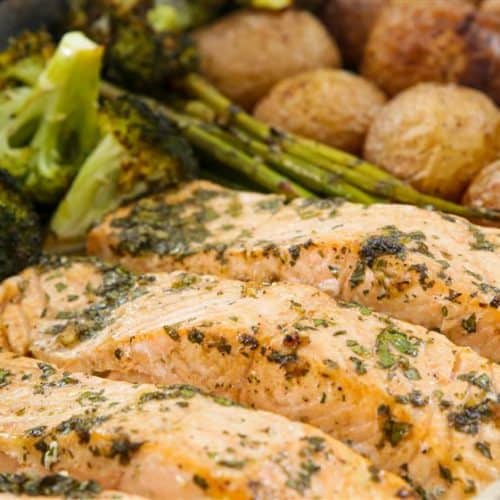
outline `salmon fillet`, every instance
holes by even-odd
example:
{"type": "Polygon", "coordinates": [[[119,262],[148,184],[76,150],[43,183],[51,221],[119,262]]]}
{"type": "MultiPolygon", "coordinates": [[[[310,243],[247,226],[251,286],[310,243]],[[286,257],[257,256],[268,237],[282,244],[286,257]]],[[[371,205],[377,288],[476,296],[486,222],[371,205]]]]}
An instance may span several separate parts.
{"type": "Polygon", "coordinates": [[[4,352],[0,357],[0,466],[14,462],[17,468],[29,468],[36,472],[66,470],[81,480],[92,478],[104,486],[155,499],[201,499],[205,498],[232,499],[359,499],[369,487],[371,498],[383,499],[412,496],[408,486],[398,477],[375,469],[364,459],[345,446],[314,428],[270,413],[242,408],[226,399],[208,397],[190,385],[160,386],[111,381],[91,376],[60,371],[48,364],[4,352]]]}
{"type": "Polygon", "coordinates": [[[30,353],[69,371],[91,372],[133,382],[192,383],[206,391],[317,426],[371,459],[376,466],[399,473],[430,495],[441,492],[440,498],[461,498],[483,487],[500,476],[500,446],[499,407],[500,367],[467,348],[454,346],[445,336],[374,313],[367,307],[336,303],[332,297],[314,287],[280,282],[259,285],[181,272],[134,275],[120,268],[82,259],[72,260],[54,259],[4,282],[0,289],[0,325],[6,347],[20,354],[30,353]]]}
{"type": "Polygon", "coordinates": [[[500,362],[500,230],[473,225],[462,219],[409,206],[379,204],[368,207],[349,203],[340,204],[329,200],[296,200],[287,205],[279,196],[227,190],[205,181],[196,181],[175,192],[146,199],[112,213],[88,235],[88,252],[109,261],[117,262],[134,271],[170,271],[179,269],[259,282],[282,280],[314,285],[345,301],[354,301],[403,320],[442,332],[457,344],[470,346],[485,356],[500,362]]]}

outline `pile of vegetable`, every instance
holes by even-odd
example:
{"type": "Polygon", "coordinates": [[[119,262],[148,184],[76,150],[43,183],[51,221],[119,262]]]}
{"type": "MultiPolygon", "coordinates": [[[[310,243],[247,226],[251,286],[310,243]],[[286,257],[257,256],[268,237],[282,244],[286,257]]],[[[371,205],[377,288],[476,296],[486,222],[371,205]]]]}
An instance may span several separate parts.
{"type": "MultiPolygon", "coordinates": [[[[494,161],[499,151],[500,115],[490,99],[472,90],[465,91],[439,84],[425,91],[412,89],[388,103],[383,92],[367,80],[339,69],[342,51],[350,65],[359,65],[364,53],[363,73],[370,73],[366,58],[381,35],[376,23],[361,23],[357,37],[339,36],[341,51],[315,16],[304,10],[273,11],[289,7],[289,0],[251,0],[247,5],[261,10],[235,10],[235,4],[221,0],[154,1],[150,0],[71,0],[68,18],[57,39],[43,32],[21,34],[0,57],[0,172],[5,172],[0,179],[0,220],[24,229],[15,238],[7,230],[0,244],[0,279],[31,263],[39,255],[42,232],[32,205],[46,218],[49,231],[57,240],[78,242],[104,214],[137,197],[163,189],[200,174],[226,184],[280,193],[288,198],[321,196],[338,197],[365,204],[390,201],[433,208],[475,220],[500,222],[500,212],[494,207],[460,205],[457,201],[473,176],[486,164],[494,161]],[[447,166],[445,156],[427,164],[426,148],[442,130],[436,125],[421,142],[398,141],[398,137],[412,137],[413,92],[423,94],[420,111],[431,115],[454,92],[463,92],[455,100],[471,101],[471,111],[485,117],[467,125],[461,137],[453,127],[464,129],[453,106],[444,105],[452,125],[439,139],[453,151],[461,142],[474,157],[459,153],[447,166]],[[363,153],[373,164],[354,155],[363,153]],[[423,167],[414,172],[416,158],[423,167]],[[408,166],[401,160],[406,153],[408,166]]],[[[339,23],[328,23],[336,9],[348,9],[345,2],[330,0],[321,14],[334,33],[343,30],[339,23]]],[[[404,9],[402,2],[392,2],[388,8],[404,9]]],[[[454,0],[438,0],[453,10],[454,0]]],[[[371,2],[379,10],[386,2],[371,2]]],[[[352,6],[369,3],[358,0],[352,6]]]]}

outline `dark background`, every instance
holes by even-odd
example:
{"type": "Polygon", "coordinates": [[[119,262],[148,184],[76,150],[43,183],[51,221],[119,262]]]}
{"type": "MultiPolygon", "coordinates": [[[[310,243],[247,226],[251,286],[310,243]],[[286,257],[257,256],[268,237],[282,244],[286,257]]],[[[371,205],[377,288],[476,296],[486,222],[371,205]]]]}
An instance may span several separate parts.
{"type": "Polygon", "coordinates": [[[0,0],[0,49],[5,47],[10,37],[14,36],[25,29],[35,29],[44,26],[50,28],[58,23],[64,15],[65,9],[65,0],[0,0]]]}

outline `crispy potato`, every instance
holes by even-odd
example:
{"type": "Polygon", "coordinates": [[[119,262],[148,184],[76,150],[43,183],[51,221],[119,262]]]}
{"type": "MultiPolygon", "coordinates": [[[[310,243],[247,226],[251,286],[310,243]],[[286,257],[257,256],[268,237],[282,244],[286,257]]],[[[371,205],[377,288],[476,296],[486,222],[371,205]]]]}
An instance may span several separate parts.
{"type": "Polygon", "coordinates": [[[482,167],[494,160],[498,152],[500,143],[500,113],[489,98],[475,90],[450,84],[422,83],[403,92],[383,107],[370,126],[365,145],[364,155],[367,160],[379,165],[400,178],[409,182],[421,191],[452,199],[458,199],[469,182],[482,167]]]}
{"type": "Polygon", "coordinates": [[[199,47],[202,73],[225,94],[239,104],[249,109],[278,81],[301,72],[322,67],[340,67],[340,56],[337,46],[326,30],[316,18],[308,12],[292,10],[276,13],[258,11],[242,10],[229,15],[206,27],[200,29],[194,35],[199,47]]]}
{"type": "Polygon", "coordinates": [[[497,160],[479,171],[470,184],[463,198],[463,202],[465,205],[481,207],[500,210],[500,160],[497,160]]]}
{"type": "Polygon", "coordinates": [[[371,122],[385,101],[385,95],[370,82],[361,77],[343,70],[321,69],[294,76],[284,80],[276,85],[264,99],[258,103],[254,113],[256,117],[272,125],[331,145],[355,153],[361,152],[366,133],[371,122]]]}
{"type": "Polygon", "coordinates": [[[344,60],[347,65],[351,67],[357,67],[361,61],[365,45],[371,30],[378,15],[383,7],[388,4],[390,0],[327,0],[321,12],[321,18],[338,43],[344,60]]]}
{"type": "Polygon", "coordinates": [[[389,95],[393,95],[417,83],[426,81],[445,82],[457,82],[467,67],[467,49],[464,34],[474,16],[474,7],[465,1],[453,0],[412,1],[406,0],[395,0],[380,13],[366,45],[362,66],[362,74],[373,81],[389,95]]]}

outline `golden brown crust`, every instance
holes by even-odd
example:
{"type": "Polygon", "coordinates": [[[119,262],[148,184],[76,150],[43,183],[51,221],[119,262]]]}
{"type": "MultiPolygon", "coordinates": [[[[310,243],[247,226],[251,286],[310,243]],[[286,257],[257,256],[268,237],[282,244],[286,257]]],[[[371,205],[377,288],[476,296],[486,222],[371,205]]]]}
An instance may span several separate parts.
{"type": "Polygon", "coordinates": [[[273,87],[268,95],[257,104],[255,111],[256,117],[272,125],[328,144],[353,153],[360,153],[369,126],[386,100],[384,94],[370,82],[354,74],[340,70],[321,69],[294,76],[284,80],[273,87]]]}
{"type": "Polygon", "coordinates": [[[480,11],[483,12],[495,14],[499,14],[500,16],[500,0],[483,0],[483,1],[480,5],[480,11]]]}
{"type": "Polygon", "coordinates": [[[500,9],[499,14],[487,13],[479,13],[469,28],[465,37],[467,56],[467,64],[459,80],[460,83],[479,89],[486,93],[498,104],[500,104],[500,9]]]}
{"type": "Polygon", "coordinates": [[[301,72],[322,67],[340,67],[340,55],[335,43],[326,30],[314,16],[307,12],[291,10],[280,13],[273,13],[242,10],[227,16],[208,26],[197,31],[194,35],[199,47],[202,73],[225,94],[240,105],[250,108],[278,81],[301,72]]]}

